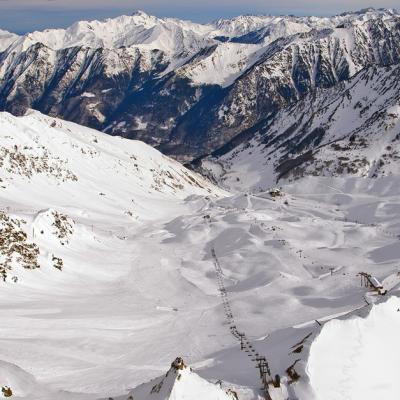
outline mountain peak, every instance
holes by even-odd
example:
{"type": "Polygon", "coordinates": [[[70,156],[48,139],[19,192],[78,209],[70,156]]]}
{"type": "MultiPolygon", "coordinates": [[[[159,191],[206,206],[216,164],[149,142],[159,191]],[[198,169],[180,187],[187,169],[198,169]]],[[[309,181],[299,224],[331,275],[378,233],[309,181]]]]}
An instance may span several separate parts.
{"type": "Polygon", "coordinates": [[[235,399],[235,394],[232,390],[225,391],[218,385],[211,383],[197,375],[191,368],[187,366],[182,358],[178,357],[173,361],[169,370],[164,376],[157,378],[145,384],[139,386],[129,394],[136,400],[196,400],[200,398],[206,399],[225,400],[231,400],[235,399]]]}
{"type": "Polygon", "coordinates": [[[145,12],[141,10],[135,10],[132,14],[132,16],[138,16],[149,17],[150,15],[145,12]]]}
{"type": "Polygon", "coordinates": [[[161,17],[161,19],[153,15],[151,15],[141,10],[135,10],[131,15],[131,17],[134,17],[145,20],[159,21],[163,19],[161,17]]]}

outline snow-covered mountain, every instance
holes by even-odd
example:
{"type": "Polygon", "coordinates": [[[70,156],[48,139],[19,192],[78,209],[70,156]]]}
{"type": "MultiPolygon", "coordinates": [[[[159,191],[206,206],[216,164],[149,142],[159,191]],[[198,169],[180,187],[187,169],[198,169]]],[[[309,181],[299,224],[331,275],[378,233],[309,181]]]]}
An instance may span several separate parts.
{"type": "Polygon", "coordinates": [[[59,116],[116,135],[140,139],[159,147],[162,151],[183,159],[189,159],[212,152],[281,109],[296,102],[319,88],[328,88],[348,79],[366,66],[397,64],[400,59],[400,17],[395,11],[367,9],[357,13],[349,13],[329,18],[283,16],[279,17],[244,16],[203,25],[169,18],[157,18],[141,12],[103,21],[79,22],[65,30],[48,30],[10,39],[0,39],[0,108],[18,114],[23,113],[26,108],[34,108],[52,116],[59,116]]]}
{"type": "MultiPolygon", "coordinates": [[[[268,389],[273,400],[292,398],[309,400],[312,389],[326,383],[317,375],[309,375],[307,365],[310,353],[314,358],[313,370],[324,361],[313,341],[321,333],[324,344],[324,321],[368,313],[371,303],[386,300],[377,291],[360,286],[359,273],[372,274],[391,297],[399,294],[398,245],[400,184],[398,175],[380,178],[308,177],[285,186],[281,192],[245,193],[229,194],[143,143],[111,136],[30,110],[27,116],[16,117],[6,113],[0,113],[0,315],[3,324],[0,334],[0,395],[29,400],[159,399],[167,400],[186,399],[255,400],[264,395],[257,360],[263,355],[268,361],[268,389]],[[194,370],[177,360],[166,376],[171,361],[181,355],[194,370]],[[275,387],[270,380],[279,374],[280,387],[275,387]]],[[[392,354],[395,361],[399,356],[397,346],[392,354]]]]}
{"type": "Polygon", "coordinates": [[[158,18],[139,11],[130,16],[122,16],[102,21],[80,21],[65,29],[49,29],[41,32],[37,31],[18,38],[13,43],[9,51],[23,52],[36,43],[40,43],[53,50],[59,50],[74,47],[117,49],[123,47],[141,46],[144,48],[155,49],[178,55],[194,52],[207,45],[207,39],[205,34],[209,31],[209,27],[190,22],[169,18],[158,18]]]}
{"type": "Polygon", "coordinates": [[[282,110],[272,118],[266,119],[255,128],[251,130],[237,143],[233,142],[198,163],[203,172],[224,183],[229,187],[239,189],[250,187],[256,190],[262,190],[285,180],[292,181],[308,175],[333,176],[352,175],[364,177],[400,175],[400,66],[396,65],[391,67],[374,67],[366,68],[349,80],[329,89],[323,89],[308,95],[302,100],[282,110]]]}
{"type": "Polygon", "coordinates": [[[90,198],[99,191],[107,191],[111,182],[127,191],[120,198],[123,203],[129,197],[136,196],[145,198],[152,194],[162,197],[184,198],[194,194],[210,194],[222,192],[198,175],[188,170],[178,163],[142,142],[128,140],[118,137],[111,137],[103,133],[68,122],[43,115],[36,111],[31,110],[24,117],[16,117],[7,113],[0,113],[0,155],[2,187],[6,192],[17,190],[27,181],[32,180],[57,187],[62,190],[82,193],[86,192],[90,198]]]}
{"type": "Polygon", "coordinates": [[[0,32],[0,105],[22,117],[0,112],[0,389],[0,397],[14,396],[25,400],[181,400],[186,399],[257,400],[268,391],[273,400],[318,400],[332,394],[351,396],[364,386],[366,363],[373,384],[363,396],[370,400],[383,393],[388,399],[397,389],[389,382],[399,376],[397,336],[398,298],[374,308],[389,296],[399,296],[400,124],[400,17],[395,11],[369,9],[328,18],[245,16],[204,25],[141,13],[104,21],[80,22],[65,30],[49,30],[21,36],[0,32]],[[214,180],[220,187],[142,142],[114,136],[142,139],[186,160],[201,155],[191,164],[214,180]],[[371,347],[379,335],[388,339],[379,357],[391,361],[377,372],[371,347]],[[59,116],[107,131],[111,135],[55,117],[59,116]],[[167,372],[171,361],[180,355],[193,367],[187,367],[179,357],[167,372]]]}
{"type": "Polygon", "coordinates": [[[397,11],[392,9],[378,9],[369,8],[354,12],[349,12],[331,17],[316,17],[312,16],[308,17],[284,16],[271,16],[249,15],[240,16],[230,19],[219,19],[211,24],[217,29],[213,34],[226,35],[229,39],[234,38],[234,41],[239,41],[239,38],[248,35],[246,39],[255,38],[257,33],[264,33],[266,40],[270,35],[274,39],[302,32],[307,32],[313,29],[320,29],[333,28],[341,24],[347,23],[354,20],[365,21],[368,19],[375,19],[388,16],[392,14],[397,14],[397,11]]]}

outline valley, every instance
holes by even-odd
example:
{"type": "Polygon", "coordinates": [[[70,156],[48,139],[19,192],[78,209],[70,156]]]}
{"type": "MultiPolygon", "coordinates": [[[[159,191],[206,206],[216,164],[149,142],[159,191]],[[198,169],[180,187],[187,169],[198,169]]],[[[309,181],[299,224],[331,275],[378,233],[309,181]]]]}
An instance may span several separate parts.
{"type": "Polygon", "coordinates": [[[15,34],[0,29],[0,319],[0,398],[27,400],[291,400],[398,400],[400,287],[400,12],[387,8],[368,8],[332,16],[246,15],[204,23],[153,16],[142,11],[103,20],[79,21],[66,28],[15,34]]]}
{"type": "MultiPolygon", "coordinates": [[[[41,399],[89,399],[128,396],[131,389],[163,373],[176,357],[181,356],[201,377],[214,381],[221,380],[242,399],[255,399],[260,386],[258,373],[226,325],[212,253],[214,248],[223,272],[223,280],[238,330],[245,331],[255,351],[268,357],[272,374],[279,374],[288,391],[310,390],[305,366],[312,341],[326,321],[337,315],[353,315],[370,310],[368,305],[385,299],[360,286],[358,273],[367,272],[382,280],[398,272],[399,192],[396,178],[373,180],[354,178],[307,178],[306,183],[285,185],[277,198],[268,193],[227,193],[206,183],[193,186],[183,170],[174,170],[184,179],[182,193],[175,194],[170,185],[149,190],[152,174],[143,179],[144,191],[131,180],[128,185],[117,184],[117,179],[124,179],[126,168],[113,162],[120,140],[37,114],[21,118],[6,116],[2,127],[29,123],[19,141],[35,136],[31,129],[40,129],[39,148],[44,132],[53,138],[51,152],[55,160],[68,156],[64,169],[73,171],[77,181],[65,181],[63,173],[22,177],[14,170],[2,175],[1,208],[10,218],[26,221],[22,226],[28,241],[38,246],[40,268],[26,270],[15,260],[1,291],[1,347],[2,373],[18,398],[41,399]],[[93,144],[104,173],[93,173],[90,183],[85,177],[89,170],[77,167],[87,157],[77,145],[77,137],[88,145],[89,138],[98,140],[93,144]],[[54,214],[65,215],[70,224],[61,240],[54,225],[54,214]],[[292,364],[301,381],[292,383],[287,371],[292,364]],[[71,185],[79,185],[80,197],[69,193],[71,185]],[[62,270],[53,265],[53,256],[62,259],[62,270]],[[117,196],[122,187],[131,195],[117,196]],[[108,165],[115,178],[107,179],[108,165]],[[132,215],[126,214],[128,197],[132,215]],[[395,236],[381,234],[381,228],[395,236]],[[111,142],[106,147],[101,147],[104,140],[111,142]],[[294,352],[301,341],[303,349],[294,352]]],[[[160,165],[167,170],[171,161],[163,158],[160,165]]],[[[396,284],[387,296],[399,294],[396,284]]],[[[141,151],[154,152],[140,144],[141,151]]]]}

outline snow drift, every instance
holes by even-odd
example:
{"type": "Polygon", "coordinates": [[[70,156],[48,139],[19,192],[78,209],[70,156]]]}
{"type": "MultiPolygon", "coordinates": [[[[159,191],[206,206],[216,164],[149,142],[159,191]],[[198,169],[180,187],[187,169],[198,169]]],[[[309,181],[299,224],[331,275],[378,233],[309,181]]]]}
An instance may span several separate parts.
{"type": "Polygon", "coordinates": [[[400,382],[398,378],[400,373],[400,350],[398,344],[400,325],[400,299],[392,296],[387,302],[373,307],[370,313],[365,319],[357,317],[349,320],[333,320],[326,324],[321,333],[311,346],[308,370],[310,381],[315,393],[315,400],[341,400],[345,399],[354,400],[374,400],[379,398],[387,400],[394,400],[399,398],[400,388],[400,382]]]}

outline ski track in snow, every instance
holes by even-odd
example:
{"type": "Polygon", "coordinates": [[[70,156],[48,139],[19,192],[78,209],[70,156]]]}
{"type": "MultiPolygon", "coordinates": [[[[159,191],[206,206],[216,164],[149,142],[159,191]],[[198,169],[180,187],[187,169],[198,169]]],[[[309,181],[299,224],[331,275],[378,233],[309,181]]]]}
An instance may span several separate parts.
{"type": "MultiPolygon", "coordinates": [[[[399,215],[393,211],[399,209],[398,177],[374,181],[356,179],[312,178],[283,187],[282,196],[274,198],[267,192],[250,195],[245,193],[229,194],[218,189],[144,144],[110,137],[73,124],[34,113],[22,119],[0,114],[0,146],[23,155],[19,169],[7,155],[1,172],[0,209],[13,218],[27,221],[20,227],[39,248],[40,269],[26,270],[14,259],[0,293],[0,316],[3,322],[0,332],[0,355],[3,384],[12,386],[16,397],[29,400],[94,399],[128,395],[132,388],[163,374],[177,356],[182,356],[200,376],[213,382],[219,379],[239,392],[240,400],[255,400],[261,389],[256,369],[243,366],[243,352],[227,328],[217,286],[211,250],[214,246],[223,269],[223,278],[237,326],[244,327],[258,354],[266,354],[272,371],[281,375],[283,383],[288,384],[286,369],[295,363],[302,380],[288,389],[299,397],[308,381],[306,365],[310,344],[329,318],[345,318],[368,309],[363,299],[368,289],[360,287],[358,272],[368,272],[391,284],[390,296],[398,294],[396,279],[398,256],[374,261],[381,250],[398,243],[399,215]],[[59,239],[52,210],[67,216],[72,225],[72,232],[59,239]],[[32,162],[39,162],[44,145],[49,152],[32,177],[21,166],[33,154],[32,162]],[[63,259],[63,270],[55,269],[53,256],[63,259]],[[66,180],[65,170],[71,170],[78,180],[66,180]],[[351,222],[353,218],[376,225],[372,226],[351,222]],[[299,342],[304,347],[296,354],[299,342]]],[[[370,295],[371,301],[380,302],[378,296],[370,295]]]]}

